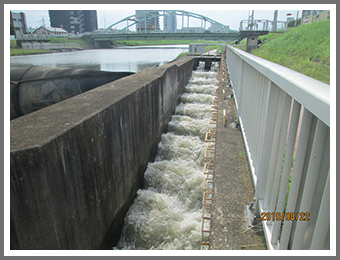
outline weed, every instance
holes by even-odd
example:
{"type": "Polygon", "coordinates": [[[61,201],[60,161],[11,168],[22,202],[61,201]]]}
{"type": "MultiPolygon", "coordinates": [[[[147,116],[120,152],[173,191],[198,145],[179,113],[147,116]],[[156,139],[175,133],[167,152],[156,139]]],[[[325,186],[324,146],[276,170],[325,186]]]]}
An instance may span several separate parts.
{"type": "Polygon", "coordinates": [[[239,157],[240,157],[244,155],[246,153],[244,152],[238,155],[236,156],[239,157]]]}

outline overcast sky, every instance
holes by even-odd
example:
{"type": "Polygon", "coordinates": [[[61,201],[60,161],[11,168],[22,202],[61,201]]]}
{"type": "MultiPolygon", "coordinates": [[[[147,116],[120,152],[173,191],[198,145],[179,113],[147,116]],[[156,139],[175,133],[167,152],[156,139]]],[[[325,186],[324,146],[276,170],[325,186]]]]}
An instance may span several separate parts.
{"type": "MultiPolygon", "coordinates": [[[[48,10],[60,10],[64,9],[69,10],[93,10],[97,9],[98,28],[104,28],[128,16],[135,14],[135,10],[181,10],[188,11],[203,15],[214,20],[226,25],[229,25],[232,30],[239,30],[240,20],[246,20],[251,13],[251,10],[255,10],[254,13],[255,19],[264,19],[273,20],[274,14],[274,10],[278,10],[278,21],[286,21],[287,19],[286,13],[293,13],[295,18],[298,11],[301,18],[302,10],[327,10],[324,5],[243,5],[230,5],[226,4],[220,5],[215,4],[211,5],[190,5],[186,4],[180,5],[140,5],[136,4],[124,5],[119,4],[105,5],[42,5],[11,5],[9,10],[16,12],[22,12],[26,13],[28,27],[38,27],[42,25],[43,18],[46,26],[50,26],[48,10]],[[293,7],[295,9],[288,9],[293,7]]],[[[189,27],[201,25],[200,21],[191,17],[189,27]]],[[[126,22],[116,27],[120,29],[126,26],[126,22]]],[[[182,25],[180,20],[178,20],[178,28],[182,25]]],[[[161,20],[161,29],[162,27],[162,18],[161,20]]]]}

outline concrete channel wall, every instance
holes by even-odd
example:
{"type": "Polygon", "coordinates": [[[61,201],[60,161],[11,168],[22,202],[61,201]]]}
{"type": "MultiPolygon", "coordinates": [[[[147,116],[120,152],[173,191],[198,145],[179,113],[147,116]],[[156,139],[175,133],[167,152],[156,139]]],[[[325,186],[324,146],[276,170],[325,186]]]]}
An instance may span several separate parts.
{"type": "Polygon", "coordinates": [[[110,249],[118,240],[125,215],[135,196],[137,189],[142,186],[144,173],[148,162],[154,159],[159,141],[192,73],[192,69],[195,61],[195,57],[184,57],[157,68],[150,68],[130,76],[120,79],[66,100],[13,120],[10,124],[10,179],[11,249],[110,249]]]}

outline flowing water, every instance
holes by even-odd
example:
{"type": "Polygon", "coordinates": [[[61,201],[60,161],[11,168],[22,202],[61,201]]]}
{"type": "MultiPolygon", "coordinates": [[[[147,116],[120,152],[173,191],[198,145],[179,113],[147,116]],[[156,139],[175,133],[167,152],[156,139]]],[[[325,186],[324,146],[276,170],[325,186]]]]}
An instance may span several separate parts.
{"type": "Polygon", "coordinates": [[[188,249],[199,250],[201,245],[202,198],[203,194],[204,164],[208,160],[203,157],[207,144],[204,140],[205,134],[212,126],[209,122],[211,115],[210,110],[211,104],[214,98],[213,93],[216,88],[216,67],[212,66],[212,70],[208,72],[201,69],[194,71],[182,97],[181,102],[176,108],[175,113],[168,125],[168,132],[162,135],[155,161],[148,165],[144,178],[144,188],[139,190],[134,202],[126,215],[121,237],[115,249],[132,250],[132,249],[177,250],[188,249]]]}

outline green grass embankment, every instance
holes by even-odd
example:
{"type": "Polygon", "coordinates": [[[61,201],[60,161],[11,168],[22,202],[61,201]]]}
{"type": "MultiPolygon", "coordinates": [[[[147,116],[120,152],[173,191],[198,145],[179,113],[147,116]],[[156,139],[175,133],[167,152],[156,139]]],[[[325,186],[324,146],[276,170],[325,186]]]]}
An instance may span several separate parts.
{"type": "Polygon", "coordinates": [[[37,54],[47,53],[51,53],[53,51],[45,50],[37,50],[25,49],[19,48],[16,44],[16,40],[10,40],[10,56],[24,55],[37,54]]]}
{"type": "MultiPolygon", "coordinates": [[[[48,50],[41,50],[25,49],[19,48],[16,44],[16,40],[10,40],[10,56],[24,55],[37,54],[48,53],[52,53],[52,51],[48,50]]],[[[51,37],[49,43],[74,43],[79,44],[80,48],[83,49],[91,48],[94,46],[92,46],[87,42],[79,37],[51,37]]]]}
{"type": "Polygon", "coordinates": [[[259,37],[262,42],[262,46],[250,53],[289,68],[328,84],[330,84],[330,20],[309,24],[303,25],[293,28],[289,28],[287,32],[282,34],[271,34],[259,37]]]}

